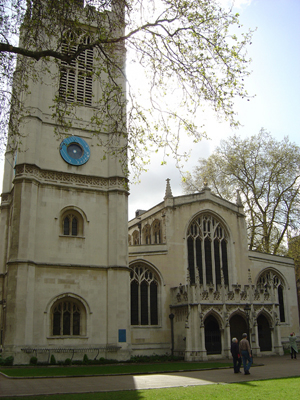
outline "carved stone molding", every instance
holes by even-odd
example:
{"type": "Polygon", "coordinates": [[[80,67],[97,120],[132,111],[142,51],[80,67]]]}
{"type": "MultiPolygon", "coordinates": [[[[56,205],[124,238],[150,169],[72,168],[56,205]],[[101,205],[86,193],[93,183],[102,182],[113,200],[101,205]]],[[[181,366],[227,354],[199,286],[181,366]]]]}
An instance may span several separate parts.
{"type": "Polygon", "coordinates": [[[118,190],[127,191],[127,179],[120,177],[113,177],[107,178],[90,176],[47,170],[43,170],[38,167],[34,165],[26,164],[22,164],[15,167],[15,180],[23,178],[31,179],[35,179],[43,183],[50,183],[84,187],[87,188],[97,188],[107,190],[118,190]]]}

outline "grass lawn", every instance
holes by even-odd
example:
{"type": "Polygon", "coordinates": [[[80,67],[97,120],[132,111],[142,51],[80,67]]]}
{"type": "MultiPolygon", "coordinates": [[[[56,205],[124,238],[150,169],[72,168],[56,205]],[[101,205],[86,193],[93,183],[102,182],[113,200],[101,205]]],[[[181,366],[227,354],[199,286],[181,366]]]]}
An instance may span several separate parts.
{"type": "Polygon", "coordinates": [[[153,373],[170,372],[184,370],[197,370],[211,368],[232,367],[232,363],[214,362],[189,363],[183,362],[172,362],[170,363],[140,364],[128,364],[81,366],[38,367],[25,367],[7,368],[1,367],[0,371],[9,376],[15,377],[56,376],[77,376],[90,375],[123,374],[149,373],[149,372],[153,373]]]}
{"type": "Polygon", "coordinates": [[[300,377],[290,378],[259,381],[252,381],[235,384],[222,385],[218,384],[199,386],[164,389],[139,390],[135,391],[126,391],[86,394],[73,394],[63,395],[37,396],[15,397],[0,398],[3,400],[73,400],[164,400],[234,400],[270,400],[295,399],[299,398],[300,377]]]}

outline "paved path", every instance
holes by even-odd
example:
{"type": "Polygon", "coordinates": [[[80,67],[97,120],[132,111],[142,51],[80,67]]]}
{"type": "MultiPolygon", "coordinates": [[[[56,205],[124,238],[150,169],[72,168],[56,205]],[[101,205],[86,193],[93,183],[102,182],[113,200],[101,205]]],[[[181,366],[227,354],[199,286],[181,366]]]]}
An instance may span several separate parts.
{"type": "Polygon", "coordinates": [[[256,358],[255,363],[264,365],[251,368],[251,374],[246,376],[243,374],[234,374],[232,369],[183,372],[160,374],[132,375],[104,376],[82,377],[73,378],[73,377],[62,378],[12,379],[0,375],[0,397],[55,394],[70,393],[77,393],[100,392],[127,390],[162,388],[184,386],[191,386],[213,384],[218,383],[222,384],[229,383],[294,376],[300,376],[300,359],[292,360],[287,356],[280,357],[270,357],[256,358]]]}

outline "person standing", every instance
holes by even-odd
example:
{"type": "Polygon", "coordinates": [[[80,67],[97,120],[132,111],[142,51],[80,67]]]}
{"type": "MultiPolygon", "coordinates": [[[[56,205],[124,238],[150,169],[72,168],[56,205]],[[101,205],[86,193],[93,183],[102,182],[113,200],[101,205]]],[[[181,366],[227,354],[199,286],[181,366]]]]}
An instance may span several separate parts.
{"type": "Polygon", "coordinates": [[[241,362],[241,358],[239,350],[238,339],[233,337],[231,347],[231,351],[233,359],[234,374],[235,373],[240,373],[241,362]]]}
{"type": "Polygon", "coordinates": [[[247,334],[243,332],[242,339],[239,344],[239,350],[243,360],[244,374],[247,375],[251,373],[249,371],[253,361],[252,358],[252,354],[249,342],[247,339],[247,334]]]}
{"type": "Polygon", "coordinates": [[[296,339],[295,333],[293,332],[292,332],[289,337],[289,340],[291,352],[291,359],[296,359],[296,355],[298,352],[297,344],[296,339]]]}

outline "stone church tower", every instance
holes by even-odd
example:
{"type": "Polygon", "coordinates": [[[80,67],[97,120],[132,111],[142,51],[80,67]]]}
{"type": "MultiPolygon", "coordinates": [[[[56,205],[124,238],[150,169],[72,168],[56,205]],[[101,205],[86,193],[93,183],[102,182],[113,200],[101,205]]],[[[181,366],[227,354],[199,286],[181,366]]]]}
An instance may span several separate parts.
{"type": "MultiPolygon", "coordinates": [[[[104,147],[98,144],[107,142],[109,134],[104,128],[99,134],[99,127],[92,125],[91,120],[100,107],[98,102],[102,95],[100,84],[87,72],[98,60],[93,50],[86,50],[79,60],[71,64],[50,62],[50,72],[45,72],[42,80],[30,81],[24,105],[26,113],[20,127],[22,138],[17,154],[7,149],[1,208],[0,253],[0,319],[3,356],[13,355],[16,363],[28,362],[31,356],[37,355],[39,361],[48,360],[53,353],[57,360],[70,357],[82,358],[85,353],[91,358],[95,356],[127,360],[130,345],[129,274],[127,264],[127,205],[128,195],[126,179],[117,155],[105,154],[104,147]],[[77,101],[77,106],[73,111],[75,116],[66,121],[72,126],[65,134],[52,114],[53,100],[57,95],[67,107],[69,101],[77,101]]],[[[125,80],[121,73],[117,78],[121,94],[125,97],[125,80]]],[[[124,51],[119,47],[117,56],[122,70],[124,61],[124,51]]],[[[83,22],[86,8],[78,1],[80,17],[83,22]]],[[[84,37],[85,42],[96,27],[84,25],[88,32],[84,37]]],[[[110,108],[123,115],[122,104],[110,108]]],[[[109,120],[104,116],[103,125],[110,127],[109,120]]],[[[112,10],[104,14],[114,18],[112,10]]],[[[40,62],[35,63],[38,72],[40,62]]]]}

